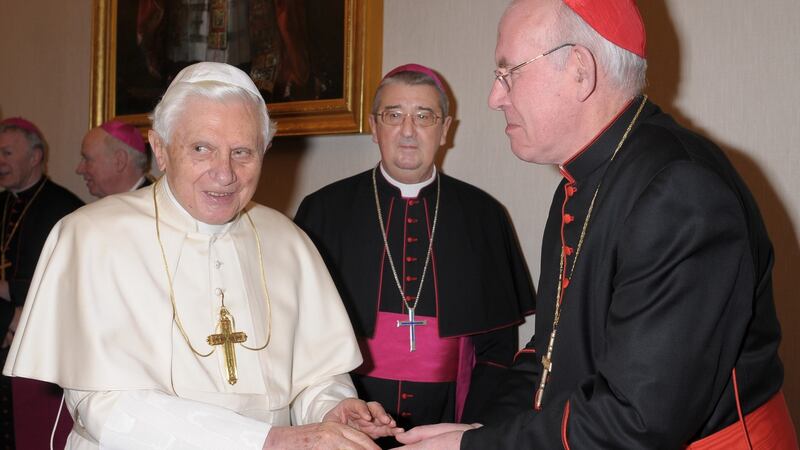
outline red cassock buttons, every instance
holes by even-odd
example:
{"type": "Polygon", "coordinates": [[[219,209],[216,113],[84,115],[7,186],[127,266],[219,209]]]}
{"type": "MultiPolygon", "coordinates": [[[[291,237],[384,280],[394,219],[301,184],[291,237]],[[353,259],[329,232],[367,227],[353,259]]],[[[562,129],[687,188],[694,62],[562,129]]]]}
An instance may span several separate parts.
{"type": "Polygon", "coordinates": [[[418,238],[414,237],[408,237],[407,240],[408,243],[413,243],[418,241],[418,238]]]}
{"type": "Polygon", "coordinates": [[[569,256],[573,254],[574,250],[572,247],[568,246],[564,246],[563,250],[565,255],[569,256]]]}
{"type": "Polygon", "coordinates": [[[409,302],[413,301],[415,297],[410,295],[406,295],[405,297],[405,301],[408,302],[409,302]]]}
{"type": "Polygon", "coordinates": [[[574,216],[573,216],[570,214],[564,214],[563,219],[564,223],[567,224],[568,224],[574,221],[574,216]]]}
{"type": "Polygon", "coordinates": [[[407,223],[412,224],[417,223],[418,221],[418,219],[414,218],[407,218],[407,223]]]}
{"type": "Polygon", "coordinates": [[[577,188],[573,187],[575,186],[568,185],[566,187],[565,185],[565,190],[567,197],[571,197],[577,192],[577,188]]]}
{"type": "Polygon", "coordinates": [[[412,394],[406,393],[402,393],[401,395],[401,399],[405,400],[407,399],[414,398],[414,395],[412,394]]]}
{"type": "Polygon", "coordinates": [[[570,283],[570,282],[569,278],[566,278],[566,277],[562,279],[562,285],[563,289],[566,289],[570,283]]]}
{"type": "Polygon", "coordinates": [[[405,279],[408,282],[416,281],[418,278],[419,277],[411,276],[406,276],[405,279]]]}
{"type": "Polygon", "coordinates": [[[413,262],[417,261],[418,258],[414,257],[408,256],[405,258],[406,262],[413,262]]]}

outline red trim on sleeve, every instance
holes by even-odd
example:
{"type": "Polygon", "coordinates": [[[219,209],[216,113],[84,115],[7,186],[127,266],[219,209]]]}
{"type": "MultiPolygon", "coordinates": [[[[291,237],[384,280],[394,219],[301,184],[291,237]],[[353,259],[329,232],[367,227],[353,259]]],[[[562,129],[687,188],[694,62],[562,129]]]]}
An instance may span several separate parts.
{"type": "Polygon", "coordinates": [[[534,353],[535,355],[536,351],[535,348],[523,348],[517,352],[517,355],[524,353],[534,353]]]}
{"type": "Polygon", "coordinates": [[[531,353],[536,354],[536,353],[535,349],[523,348],[516,353],[513,360],[514,360],[515,363],[517,359],[521,354],[527,353],[531,353]]]}

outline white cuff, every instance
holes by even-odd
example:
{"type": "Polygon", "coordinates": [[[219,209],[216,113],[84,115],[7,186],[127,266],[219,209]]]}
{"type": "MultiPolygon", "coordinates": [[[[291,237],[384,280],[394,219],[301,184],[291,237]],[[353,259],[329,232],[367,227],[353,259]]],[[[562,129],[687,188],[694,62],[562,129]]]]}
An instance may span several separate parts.
{"type": "Polygon", "coordinates": [[[177,398],[160,392],[144,390],[121,392],[113,410],[104,425],[100,438],[100,449],[262,449],[271,425],[241,415],[227,409],[199,402],[177,398]]]}

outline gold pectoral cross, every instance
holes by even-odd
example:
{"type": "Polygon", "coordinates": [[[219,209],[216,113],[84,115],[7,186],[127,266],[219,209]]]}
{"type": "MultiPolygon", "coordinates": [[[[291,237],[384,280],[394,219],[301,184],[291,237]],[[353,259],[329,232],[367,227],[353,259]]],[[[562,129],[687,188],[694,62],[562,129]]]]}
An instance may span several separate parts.
{"type": "Polygon", "coordinates": [[[219,333],[208,336],[207,341],[209,345],[215,346],[222,345],[228,374],[228,383],[233,386],[238,381],[237,376],[237,371],[236,358],[234,344],[245,342],[247,338],[246,333],[239,331],[234,331],[234,321],[227,308],[223,305],[220,309],[220,318],[217,328],[219,333]]]}
{"type": "Polygon", "coordinates": [[[540,411],[542,407],[542,400],[544,392],[549,376],[552,372],[553,367],[552,360],[552,356],[556,332],[555,328],[551,333],[546,355],[542,357],[542,364],[543,368],[539,386],[534,397],[534,410],[540,411]]]}

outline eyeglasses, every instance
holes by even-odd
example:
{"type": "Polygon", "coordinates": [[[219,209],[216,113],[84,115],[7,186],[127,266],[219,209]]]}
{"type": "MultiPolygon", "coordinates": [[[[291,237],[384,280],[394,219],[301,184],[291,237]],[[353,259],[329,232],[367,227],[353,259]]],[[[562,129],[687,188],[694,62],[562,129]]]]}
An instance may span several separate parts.
{"type": "Polygon", "coordinates": [[[397,110],[385,110],[375,114],[384,125],[393,126],[398,126],[402,125],[407,115],[410,116],[414,125],[421,127],[429,127],[434,125],[442,118],[436,115],[432,112],[423,110],[407,113],[397,110]]]}
{"type": "Polygon", "coordinates": [[[577,44],[565,43],[543,53],[535,57],[513,67],[509,69],[503,68],[499,68],[495,69],[494,74],[496,78],[504,88],[506,92],[510,92],[512,85],[510,75],[516,71],[529,64],[562,48],[567,47],[574,46],[577,44]]]}

